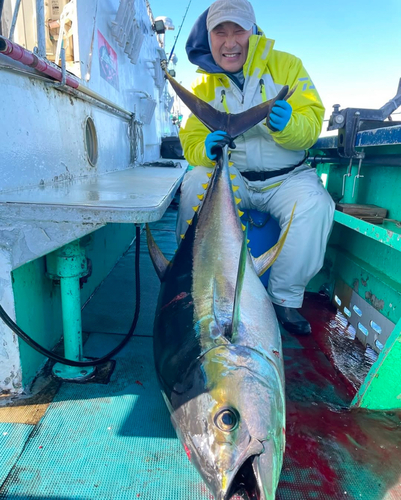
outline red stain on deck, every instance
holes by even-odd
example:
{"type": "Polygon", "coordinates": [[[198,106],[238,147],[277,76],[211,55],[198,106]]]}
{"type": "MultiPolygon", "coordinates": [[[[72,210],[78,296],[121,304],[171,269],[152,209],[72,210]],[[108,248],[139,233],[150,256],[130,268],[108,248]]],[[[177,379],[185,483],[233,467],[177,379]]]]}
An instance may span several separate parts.
{"type": "Polygon", "coordinates": [[[137,381],[136,379],[135,384],[139,385],[143,387],[143,383],[138,380],[137,381]]]}
{"type": "Polygon", "coordinates": [[[191,452],[188,447],[184,444],[184,448],[187,456],[189,460],[190,462],[191,460],[191,452]]]}
{"type": "MultiPolygon", "coordinates": [[[[302,348],[284,348],[287,396],[286,435],[286,451],[276,500],[287,500],[292,497],[301,500],[336,500],[346,498],[357,500],[361,498],[368,500],[401,499],[400,468],[401,458],[401,412],[377,412],[347,409],[355,390],[354,384],[345,380],[344,372],[340,374],[330,362],[333,358],[328,350],[324,349],[325,357],[319,348],[333,346],[338,335],[344,335],[336,318],[337,312],[320,298],[307,298],[302,312],[312,325],[312,335],[307,338],[296,337],[302,348]]],[[[340,358],[337,353],[335,359],[342,359],[346,362],[349,354],[353,354],[352,347],[340,358]]]]}

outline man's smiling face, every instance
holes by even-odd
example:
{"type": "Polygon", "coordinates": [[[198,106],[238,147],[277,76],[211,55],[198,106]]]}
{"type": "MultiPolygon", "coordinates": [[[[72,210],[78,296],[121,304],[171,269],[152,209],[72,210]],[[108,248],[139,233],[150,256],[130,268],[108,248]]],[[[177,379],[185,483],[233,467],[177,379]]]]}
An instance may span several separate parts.
{"type": "Polygon", "coordinates": [[[247,31],[237,24],[232,22],[225,22],[218,25],[210,32],[211,50],[214,61],[224,70],[231,73],[235,73],[242,69],[247,57],[249,44],[249,38],[252,33],[252,29],[247,31]]]}

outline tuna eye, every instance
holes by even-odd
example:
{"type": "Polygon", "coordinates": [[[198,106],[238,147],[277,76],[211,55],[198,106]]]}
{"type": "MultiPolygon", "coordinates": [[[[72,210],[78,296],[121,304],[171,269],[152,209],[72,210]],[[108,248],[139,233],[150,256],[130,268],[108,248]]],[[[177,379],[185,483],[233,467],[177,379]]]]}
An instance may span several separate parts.
{"type": "Polygon", "coordinates": [[[224,409],[217,413],[214,420],[215,424],[220,430],[228,432],[232,431],[236,428],[238,424],[239,418],[237,414],[234,410],[228,409],[224,409]]]}

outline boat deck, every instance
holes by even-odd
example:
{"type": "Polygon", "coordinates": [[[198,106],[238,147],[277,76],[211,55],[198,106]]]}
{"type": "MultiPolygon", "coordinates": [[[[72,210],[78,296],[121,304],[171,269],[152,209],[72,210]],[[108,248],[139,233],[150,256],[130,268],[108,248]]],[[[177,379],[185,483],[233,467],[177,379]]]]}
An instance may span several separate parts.
{"type": "MultiPolygon", "coordinates": [[[[76,500],[111,499],[170,500],[204,500],[213,498],[189,461],[174,433],[165,404],[158,388],[152,359],[152,327],[159,285],[143,237],[141,245],[141,311],[135,335],[121,353],[116,356],[114,371],[110,374],[111,362],[86,384],[51,382],[36,398],[18,401],[12,406],[0,408],[0,497],[12,500],[76,500]]],[[[379,413],[347,410],[369,364],[364,349],[353,340],[339,314],[321,297],[309,296],[305,302],[304,313],[312,323],[313,337],[299,338],[283,332],[283,352],[285,359],[287,406],[287,447],[277,500],[342,499],[396,500],[401,498],[401,413],[379,413]]],[[[111,350],[128,330],[134,314],[134,251],[133,247],[121,260],[83,311],[83,326],[88,338],[84,348],[86,357],[98,357],[111,350]]],[[[175,210],[169,209],[162,220],[151,224],[154,236],[167,257],[171,257],[175,249],[175,210]]],[[[38,384],[51,378],[45,373],[38,384]]]]}

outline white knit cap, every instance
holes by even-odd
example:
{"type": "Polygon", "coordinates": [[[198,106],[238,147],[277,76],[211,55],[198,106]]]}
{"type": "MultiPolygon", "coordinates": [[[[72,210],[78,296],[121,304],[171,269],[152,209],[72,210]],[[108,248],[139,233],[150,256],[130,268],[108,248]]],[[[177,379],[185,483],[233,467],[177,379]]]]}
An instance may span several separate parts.
{"type": "Polygon", "coordinates": [[[237,24],[245,30],[250,30],[256,23],[255,13],[251,4],[248,0],[217,0],[210,6],[206,21],[208,33],[210,32],[218,25],[224,22],[232,22],[237,24]]]}

